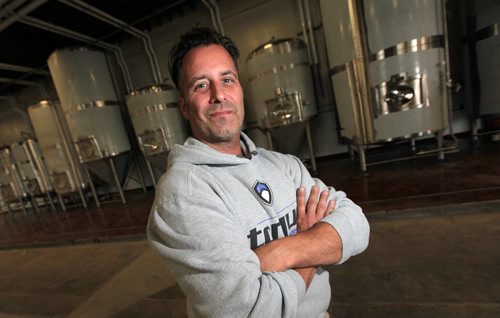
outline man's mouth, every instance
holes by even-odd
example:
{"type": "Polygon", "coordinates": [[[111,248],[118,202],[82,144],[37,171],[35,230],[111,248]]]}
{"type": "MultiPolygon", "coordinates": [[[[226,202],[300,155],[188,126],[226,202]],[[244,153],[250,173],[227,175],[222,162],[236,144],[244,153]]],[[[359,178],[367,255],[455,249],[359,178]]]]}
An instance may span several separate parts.
{"type": "Polygon", "coordinates": [[[208,115],[211,117],[221,117],[226,116],[232,114],[232,110],[220,110],[212,112],[208,115]]]}

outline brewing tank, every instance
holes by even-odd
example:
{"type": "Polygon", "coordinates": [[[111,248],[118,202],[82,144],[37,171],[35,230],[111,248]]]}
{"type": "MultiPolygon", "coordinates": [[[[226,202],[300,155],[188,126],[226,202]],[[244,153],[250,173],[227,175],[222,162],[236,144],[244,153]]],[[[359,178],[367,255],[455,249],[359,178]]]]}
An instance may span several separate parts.
{"type": "Polygon", "coordinates": [[[465,13],[468,20],[472,20],[475,22],[468,24],[469,29],[466,43],[468,50],[468,56],[475,70],[473,74],[469,74],[468,80],[473,82],[468,84],[474,86],[474,92],[478,97],[473,101],[472,105],[467,105],[469,113],[475,117],[489,115],[496,115],[500,114],[500,54],[498,54],[500,47],[500,3],[497,1],[477,0],[469,3],[471,10],[465,13]],[[475,57],[471,56],[475,53],[475,57]]]}
{"type": "Polygon", "coordinates": [[[177,94],[174,88],[166,85],[152,85],[134,91],[127,96],[127,104],[129,112],[140,147],[145,156],[150,156],[168,152],[174,144],[182,144],[188,136],[187,127],[178,106],[178,99],[177,94]]]}
{"type": "MultiPolygon", "coordinates": [[[[13,144],[9,147],[12,161],[8,164],[15,166],[22,182],[24,191],[28,194],[34,196],[50,193],[53,189],[45,163],[38,144],[34,139],[28,139],[21,143],[13,144]]],[[[12,173],[13,177],[16,174],[12,173]]]]}
{"type": "Polygon", "coordinates": [[[51,54],[48,60],[49,69],[55,85],[68,126],[71,136],[82,162],[87,162],[115,156],[130,150],[130,145],[122,118],[118,97],[113,85],[113,81],[106,56],[103,52],[86,48],[73,48],[57,50],[51,54]]]}
{"type": "Polygon", "coordinates": [[[367,144],[388,141],[398,138],[409,138],[442,131],[449,125],[448,108],[445,42],[443,26],[442,0],[419,0],[397,1],[388,0],[364,1],[345,0],[335,1],[321,0],[320,4],[325,33],[330,68],[329,73],[333,87],[341,134],[352,144],[367,144]]]}
{"type": "Polygon", "coordinates": [[[24,140],[32,137],[33,133],[28,116],[22,109],[14,108],[3,112],[0,115],[0,147],[7,147],[12,144],[21,142],[24,140]]]}
{"type": "Polygon", "coordinates": [[[20,176],[15,165],[9,148],[3,148],[0,152],[0,190],[2,198],[6,204],[7,203],[17,200],[20,200],[24,198],[28,195],[25,190],[20,176]]]}
{"type": "Polygon", "coordinates": [[[314,92],[313,81],[308,59],[307,48],[304,42],[298,39],[274,39],[258,47],[249,54],[246,61],[246,66],[250,84],[249,104],[247,108],[246,123],[251,127],[272,128],[305,121],[317,114],[317,109],[314,92]]]}
{"type": "Polygon", "coordinates": [[[53,185],[56,192],[60,195],[75,192],[86,187],[86,183],[82,177],[84,173],[80,164],[69,145],[70,139],[64,132],[64,127],[57,114],[56,104],[59,102],[52,100],[43,100],[36,104],[28,107],[28,113],[51,179],[53,185]]]}

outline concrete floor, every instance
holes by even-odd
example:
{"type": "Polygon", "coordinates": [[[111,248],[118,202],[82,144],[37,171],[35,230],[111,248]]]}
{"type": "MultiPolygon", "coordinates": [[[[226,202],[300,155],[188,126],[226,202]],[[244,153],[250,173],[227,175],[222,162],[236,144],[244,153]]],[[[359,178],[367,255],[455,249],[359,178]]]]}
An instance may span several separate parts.
{"type": "MultiPolygon", "coordinates": [[[[374,166],[368,176],[361,176],[356,167],[343,158],[319,163],[319,177],[345,191],[363,207],[371,223],[371,241],[367,251],[340,266],[328,266],[331,276],[333,297],[329,311],[333,317],[500,317],[500,225],[500,145],[494,144],[483,148],[447,156],[445,164],[431,159],[374,166]]],[[[185,317],[185,299],[168,270],[149,248],[144,238],[144,229],[153,193],[129,193],[126,207],[120,204],[106,205],[99,209],[76,209],[54,212],[0,213],[0,317],[185,317]]]]}

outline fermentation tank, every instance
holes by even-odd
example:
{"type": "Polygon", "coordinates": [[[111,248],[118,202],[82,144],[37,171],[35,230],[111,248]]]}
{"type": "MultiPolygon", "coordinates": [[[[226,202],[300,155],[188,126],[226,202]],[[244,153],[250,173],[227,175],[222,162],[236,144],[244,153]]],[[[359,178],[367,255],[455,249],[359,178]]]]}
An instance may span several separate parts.
{"type": "Polygon", "coordinates": [[[182,144],[188,136],[186,125],[178,106],[178,97],[174,88],[170,86],[157,84],[138,89],[127,96],[127,104],[129,112],[140,147],[146,159],[151,177],[154,184],[156,179],[152,165],[158,167],[162,173],[166,168],[166,155],[171,149],[174,144],[182,144]]]}
{"type": "Polygon", "coordinates": [[[312,76],[308,61],[307,48],[304,42],[298,39],[276,39],[262,45],[251,52],[246,60],[246,64],[250,85],[249,103],[251,107],[247,112],[247,124],[267,129],[305,121],[317,114],[312,76]]]}
{"type": "Polygon", "coordinates": [[[177,103],[178,99],[176,91],[171,87],[164,85],[152,85],[132,92],[127,98],[127,104],[137,138],[140,146],[145,156],[150,156],[170,151],[171,147],[175,144],[183,143],[187,137],[187,132],[185,122],[182,116],[177,103]]]}
{"type": "Polygon", "coordinates": [[[17,167],[25,189],[28,194],[35,196],[50,193],[53,189],[44,160],[37,142],[32,139],[30,139],[20,143],[11,145],[10,148],[13,160],[13,161],[17,167]]]}
{"type": "Polygon", "coordinates": [[[33,136],[33,133],[28,116],[22,109],[14,108],[1,113],[0,114],[0,147],[6,147],[12,144],[21,142],[24,140],[33,136]]]}
{"type": "Polygon", "coordinates": [[[43,100],[36,104],[28,107],[28,113],[43,156],[53,185],[55,190],[59,195],[63,195],[79,191],[86,188],[86,183],[83,178],[84,173],[81,166],[69,145],[69,136],[65,135],[63,125],[57,114],[56,103],[59,102],[52,100],[43,100]]]}
{"type": "Polygon", "coordinates": [[[0,191],[2,198],[7,205],[12,202],[17,201],[21,201],[28,195],[24,189],[22,182],[12,158],[11,153],[9,148],[5,148],[0,151],[0,191]]]}
{"type": "Polygon", "coordinates": [[[87,162],[116,156],[128,151],[131,147],[127,135],[121,113],[117,94],[113,85],[113,81],[105,53],[87,48],[58,49],[49,56],[48,63],[50,70],[72,138],[78,152],[81,162],[87,162]]]}
{"type": "Polygon", "coordinates": [[[449,112],[447,84],[449,74],[448,70],[443,5],[441,0],[419,0],[397,1],[390,0],[364,1],[347,0],[337,1],[321,0],[320,4],[325,33],[330,68],[329,73],[333,87],[339,120],[341,134],[360,155],[362,170],[366,169],[364,158],[364,146],[401,138],[412,138],[433,133],[438,136],[438,148],[441,134],[449,125],[449,112]]]}
{"type": "Polygon", "coordinates": [[[473,1],[461,1],[461,15],[463,19],[463,42],[464,46],[463,63],[466,103],[465,103],[467,114],[471,118],[473,140],[477,140],[478,136],[486,134],[496,134],[493,139],[498,140],[500,129],[500,57],[498,53],[500,48],[500,2],[492,0],[477,0],[473,1]],[[477,131],[481,128],[480,122],[483,128],[482,132],[477,131]]]}
{"type": "Polygon", "coordinates": [[[479,78],[480,90],[479,108],[477,112],[480,116],[485,115],[500,114],[500,53],[500,3],[496,1],[477,0],[472,2],[475,4],[476,23],[475,36],[474,35],[477,63],[477,69],[479,78]]]}
{"type": "Polygon", "coordinates": [[[302,147],[304,132],[306,133],[313,172],[316,168],[309,122],[317,113],[317,108],[312,75],[310,67],[306,44],[298,39],[273,39],[253,50],[248,56],[246,62],[247,73],[250,85],[250,91],[247,96],[249,101],[246,111],[246,122],[249,128],[262,128],[266,133],[269,147],[273,149],[272,135],[281,142],[281,151],[291,153],[298,153],[302,147]]]}

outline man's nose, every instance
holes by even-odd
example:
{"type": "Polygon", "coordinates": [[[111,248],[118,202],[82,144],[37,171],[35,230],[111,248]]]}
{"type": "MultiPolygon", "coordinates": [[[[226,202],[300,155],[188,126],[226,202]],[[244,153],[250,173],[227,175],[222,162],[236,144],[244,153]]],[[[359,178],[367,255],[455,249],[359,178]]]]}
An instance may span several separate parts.
{"type": "Polygon", "coordinates": [[[210,103],[222,103],[225,99],[224,93],[224,89],[221,83],[214,83],[210,85],[210,92],[211,94],[210,99],[210,103]]]}

